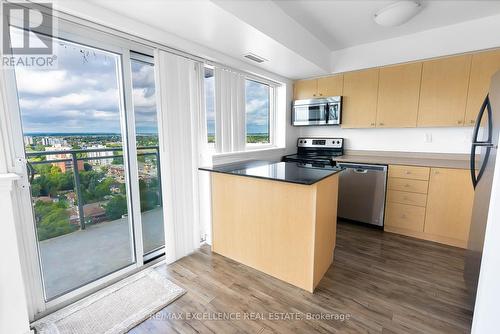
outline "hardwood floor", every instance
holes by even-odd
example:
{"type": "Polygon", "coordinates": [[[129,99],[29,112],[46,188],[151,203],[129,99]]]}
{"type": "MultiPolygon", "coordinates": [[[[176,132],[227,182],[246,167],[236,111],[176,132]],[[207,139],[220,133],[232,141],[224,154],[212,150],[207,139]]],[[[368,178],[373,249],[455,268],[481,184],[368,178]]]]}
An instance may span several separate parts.
{"type": "Polygon", "coordinates": [[[460,249],[401,236],[347,223],[339,223],[334,262],[313,294],[307,292],[214,253],[207,246],[169,266],[161,265],[156,269],[167,275],[169,279],[186,289],[188,293],[129,332],[134,334],[151,333],[385,333],[470,333],[472,311],[467,302],[467,296],[462,276],[464,261],[464,251],[460,249]]]}

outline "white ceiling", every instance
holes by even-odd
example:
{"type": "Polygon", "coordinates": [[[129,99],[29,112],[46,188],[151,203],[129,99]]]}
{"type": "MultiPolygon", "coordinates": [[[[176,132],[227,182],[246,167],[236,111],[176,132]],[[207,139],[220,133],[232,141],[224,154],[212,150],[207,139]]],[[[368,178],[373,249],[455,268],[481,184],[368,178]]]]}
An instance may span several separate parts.
{"type": "Polygon", "coordinates": [[[242,57],[246,52],[251,52],[269,60],[258,66],[266,70],[291,78],[315,76],[329,73],[332,67],[331,58],[333,51],[372,42],[384,40],[493,15],[500,14],[500,1],[423,0],[424,9],[409,22],[399,27],[382,27],[375,24],[372,19],[374,12],[395,1],[379,0],[237,0],[90,0],[96,8],[103,7],[118,14],[207,47],[244,61],[250,62],[242,57]]]}
{"type": "Polygon", "coordinates": [[[432,0],[421,1],[423,8],[421,12],[407,23],[397,27],[385,27],[377,25],[372,18],[377,11],[396,1],[393,0],[378,0],[372,1],[354,0],[337,0],[333,1],[315,0],[296,0],[292,1],[280,0],[275,0],[276,4],[286,13],[316,36],[332,51],[348,47],[410,34],[488,16],[500,14],[500,1],[454,1],[446,0],[442,1],[432,0]]]}

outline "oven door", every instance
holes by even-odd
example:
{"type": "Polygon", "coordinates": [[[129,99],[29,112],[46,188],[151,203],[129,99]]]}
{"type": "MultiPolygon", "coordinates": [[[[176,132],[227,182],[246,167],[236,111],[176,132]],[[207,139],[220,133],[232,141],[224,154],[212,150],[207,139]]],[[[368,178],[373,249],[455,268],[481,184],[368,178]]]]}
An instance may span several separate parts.
{"type": "Polygon", "coordinates": [[[327,103],[322,103],[320,104],[309,104],[295,105],[293,108],[292,119],[292,123],[294,126],[315,125],[327,125],[327,103]]]}

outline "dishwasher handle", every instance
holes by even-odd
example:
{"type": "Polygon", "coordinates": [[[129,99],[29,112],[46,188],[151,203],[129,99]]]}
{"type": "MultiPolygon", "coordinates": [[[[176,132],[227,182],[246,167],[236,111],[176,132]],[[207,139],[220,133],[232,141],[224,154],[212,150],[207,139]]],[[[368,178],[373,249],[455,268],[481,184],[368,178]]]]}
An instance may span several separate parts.
{"type": "Polygon", "coordinates": [[[368,173],[368,170],[366,169],[356,168],[355,167],[354,172],[360,174],[364,174],[368,173]]]}
{"type": "Polygon", "coordinates": [[[364,174],[368,172],[369,171],[376,171],[387,172],[387,165],[364,164],[358,163],[349,163],[337,162],[336,165],[342,168],[348,169],[352,169],[355,172],[360,174],[364,174]]]}

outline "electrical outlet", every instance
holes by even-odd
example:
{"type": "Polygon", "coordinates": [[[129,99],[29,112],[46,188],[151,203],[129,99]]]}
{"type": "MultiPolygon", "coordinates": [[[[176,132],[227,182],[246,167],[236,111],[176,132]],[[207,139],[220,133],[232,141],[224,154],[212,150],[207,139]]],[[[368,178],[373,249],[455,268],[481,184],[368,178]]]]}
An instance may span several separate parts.
{"type": "Polygon", "coordinates": [[[431,143],[432,141],[432,133],[425,133],[425,137],[424,142],[427,143],[431,143]]]}

